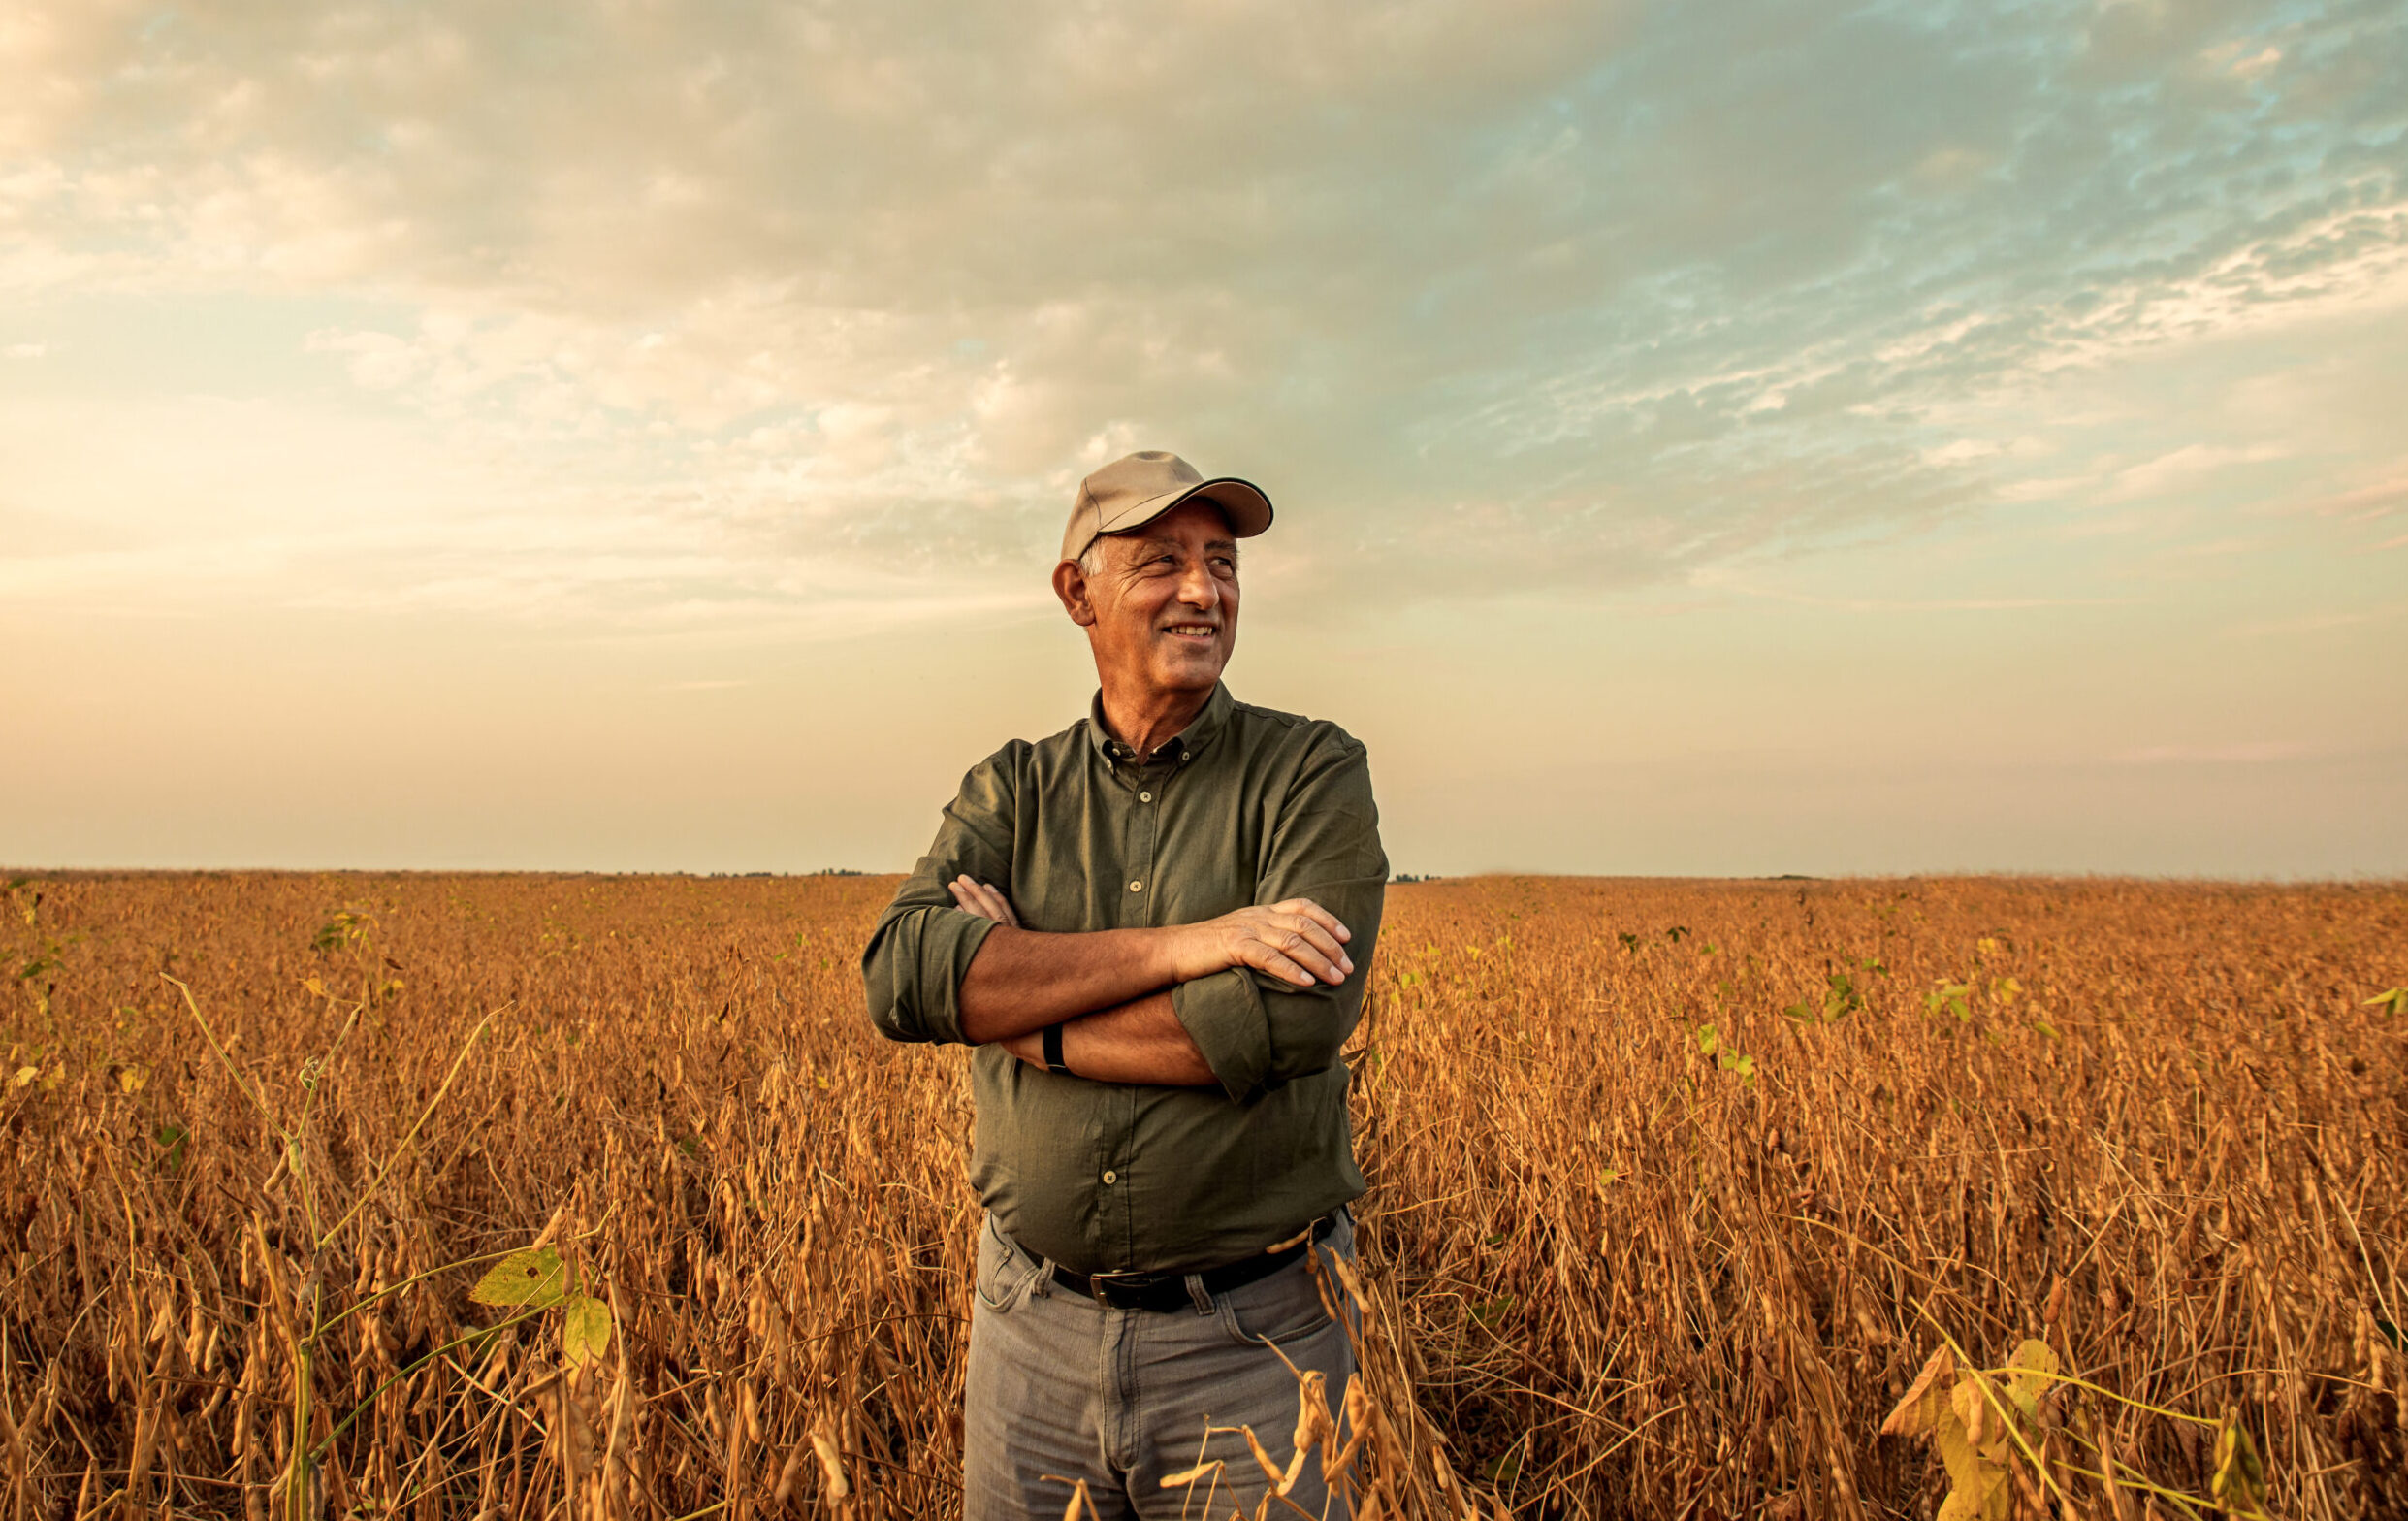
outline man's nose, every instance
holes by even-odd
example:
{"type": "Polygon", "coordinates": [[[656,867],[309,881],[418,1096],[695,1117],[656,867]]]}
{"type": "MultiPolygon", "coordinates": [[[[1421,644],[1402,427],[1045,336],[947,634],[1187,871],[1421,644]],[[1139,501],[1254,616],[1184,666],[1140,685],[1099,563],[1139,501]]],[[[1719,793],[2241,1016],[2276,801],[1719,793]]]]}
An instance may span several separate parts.
{"type": "Polygon", "coordinates": [[[1202,561],[1189,563],[1182,572],[1178,588],[1178,598],[1184,603],[1202,608],[1211,607],[1218,600],[1218,587],[1207,564],[1202,561]]]}

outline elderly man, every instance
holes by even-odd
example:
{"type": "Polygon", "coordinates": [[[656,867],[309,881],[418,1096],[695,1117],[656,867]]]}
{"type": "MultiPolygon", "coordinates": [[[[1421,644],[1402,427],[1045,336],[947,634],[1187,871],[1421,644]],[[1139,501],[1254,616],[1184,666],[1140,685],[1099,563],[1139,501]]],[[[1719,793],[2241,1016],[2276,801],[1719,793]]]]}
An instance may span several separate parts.
{"type": "MultiPolygon", "coordinates": [[[[1387,875],[1364,748],[1334,725],[1238,703],[1219,681],[1234,647],[1239,602],[1237,541],[1268,530],[1273,509],[1261,489],[1236,478],[1206,479],[1176,455],[1145,450],[1103,468],[1082,481],[1051,582],[1067,613],[1086,632],[1101,685],[1088,716],[1043,741],[1012,741],[969,771],[931,846],[880,922],[862,959],[872,1019],[891,1039],[969,1044],[977,1116],[971,1181],[982,1200],[966,1388],[965,1510],[974,1521],[1061,1513],[1068,1480],[1083,1480],[1099,1516],[1192,1516],[1213,1483],[1212,1514],[1254,1508],[1264,1477],[1235,1428],[1248,1426],[1284,1460],[1297,1411],[1297,1371],[1323,1373],[1333,1405],[1354,1366],[1349,1325],[1332,1317],[1310,1257],[1353,1250],[1347,1206],[1365,1186],[1351,1154],[1341,1046],[1357,1023],[1387,875]],[[1228,1465],[1192,1494],[1160,1481],[1216,1457],[1228,1465]]],[[[1324,1514],[1316,1462],[1289,1497],[1324,1514]]]]}

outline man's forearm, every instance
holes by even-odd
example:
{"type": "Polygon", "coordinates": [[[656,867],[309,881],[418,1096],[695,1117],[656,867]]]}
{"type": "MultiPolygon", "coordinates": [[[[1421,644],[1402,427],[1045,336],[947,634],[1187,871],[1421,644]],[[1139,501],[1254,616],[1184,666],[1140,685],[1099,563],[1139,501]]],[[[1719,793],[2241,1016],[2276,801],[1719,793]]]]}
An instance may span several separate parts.
{"type": "MultiPolygon", "coordinates": [[[[1139,928],[1075,933],[1043,933],[998,923],[979,948],[959,985],[960,1029],[965,1040],[976,1045],[1005,1041],[1063,1021],[1142,1000],[1178,980],[1168,960],[1165,930],[1139,928]]],[[[1160,1001],[1169,1012],[1167,992],[1160,1001]]]]}
{"type": "MultiPolygon", "coordinates": [[[[1118,1006],[1064,1020],[1062,1060],[1073,1074],[1099,1082],[1181,1086],[1208,1086],[1218,1081],[1177,1017],[1170,992],[1157,991],[1118,1006]]],[[[1042,1027],[1000,1042],[1008,1052],[1030,1064],[1042,1065],[1042,1027]]]]}

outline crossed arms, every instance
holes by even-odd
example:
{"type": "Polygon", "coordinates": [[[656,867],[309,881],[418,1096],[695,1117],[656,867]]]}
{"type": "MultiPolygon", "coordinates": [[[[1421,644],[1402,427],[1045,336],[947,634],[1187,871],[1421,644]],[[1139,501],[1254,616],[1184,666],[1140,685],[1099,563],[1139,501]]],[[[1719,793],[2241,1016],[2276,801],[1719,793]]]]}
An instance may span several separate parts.
{"type": "MultiPolygon", "coordinates": [[[[930,848],[878,922],[861,959],[870,1019],[890,1040],[981,1045],[1036,1061],[1043,1029],[1064,1021],[1064,1058],[1075,1073],[1103,1082],[1201,1086],[1214,1082],[1238,1104],[1333,1065],[1358,1018],[1380,925],[1387,868],[1363,748],[1341,733],[1325,729],[1275,760],[1273,806],[1259,809],[1216,850],[1245,861],[1253,904],[1194,924],[1053,933],[1025,930],[996,883],[1063,918],[1065,888],[1086,882],[1081,862],[1045,850],[1044,805],[1076,808],[1078,779],[1063,772],[1079,760],[1016,741],[968,773],[930,848]]],[[[1089,905],[1086,922],[1110,923],[1109,905],[1089,905]]]]}
{"type": "Polygon", "coordinates": [[[1242,910],[1193,925],[1050,934],[1022,930],[1003,893],[964,873],[947,886],[962,911],[995,922],[962,977],[958,995],[962,1037],[971,1044],[997,1044],[1022,1061],[1042,1065],[1042,1031],[1063,1021],[1063,1064],[1079,1076],[1103,1082],[1198,1086],[1220,1082],[1179,1019],[1170,988],[1226,970],[1246,967],[1304,987],[1340,985],[1355,968],[1344,948],[1353,933],[1330,912],[1305,897],[1242,910]]]}

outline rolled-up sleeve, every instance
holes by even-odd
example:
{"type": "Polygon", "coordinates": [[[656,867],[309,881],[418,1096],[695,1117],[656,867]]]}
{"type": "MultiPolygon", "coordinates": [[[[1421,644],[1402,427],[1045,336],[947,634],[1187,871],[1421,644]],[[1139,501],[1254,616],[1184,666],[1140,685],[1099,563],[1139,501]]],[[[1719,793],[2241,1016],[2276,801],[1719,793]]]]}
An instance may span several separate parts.
{"type": "Polygon", "coordinates": [[[1387,873],[1365,754],[1361,744],[1335,730],[1316,750],[1283,798],[1266,866],[1259,875],[1255,904],[1268,905],[1297,897],[1307,897],[1335,915],[1353,936],[1344,946],[1356,968],[1340,985],[1304,987],[1243,967],[1176,986],[1172,996],[1176,1015],[1229,1097],[1239,1103],[1330,1067],[1357,1024],[1379,930],[1387,873]]]}
{"type": "Polygon", "coordinates": [[[862,955],[861,965],[870,1019],[884,1036],[897,1041],[961,1043],[959,993],[962,977],[994,923],[957,908],[947,885],[964,873],[983,883],[1010,884],[1014,822],[1014,747],[1009,747],[973,769],[945,812],[936,838],[880,920],[862,955]]]}

